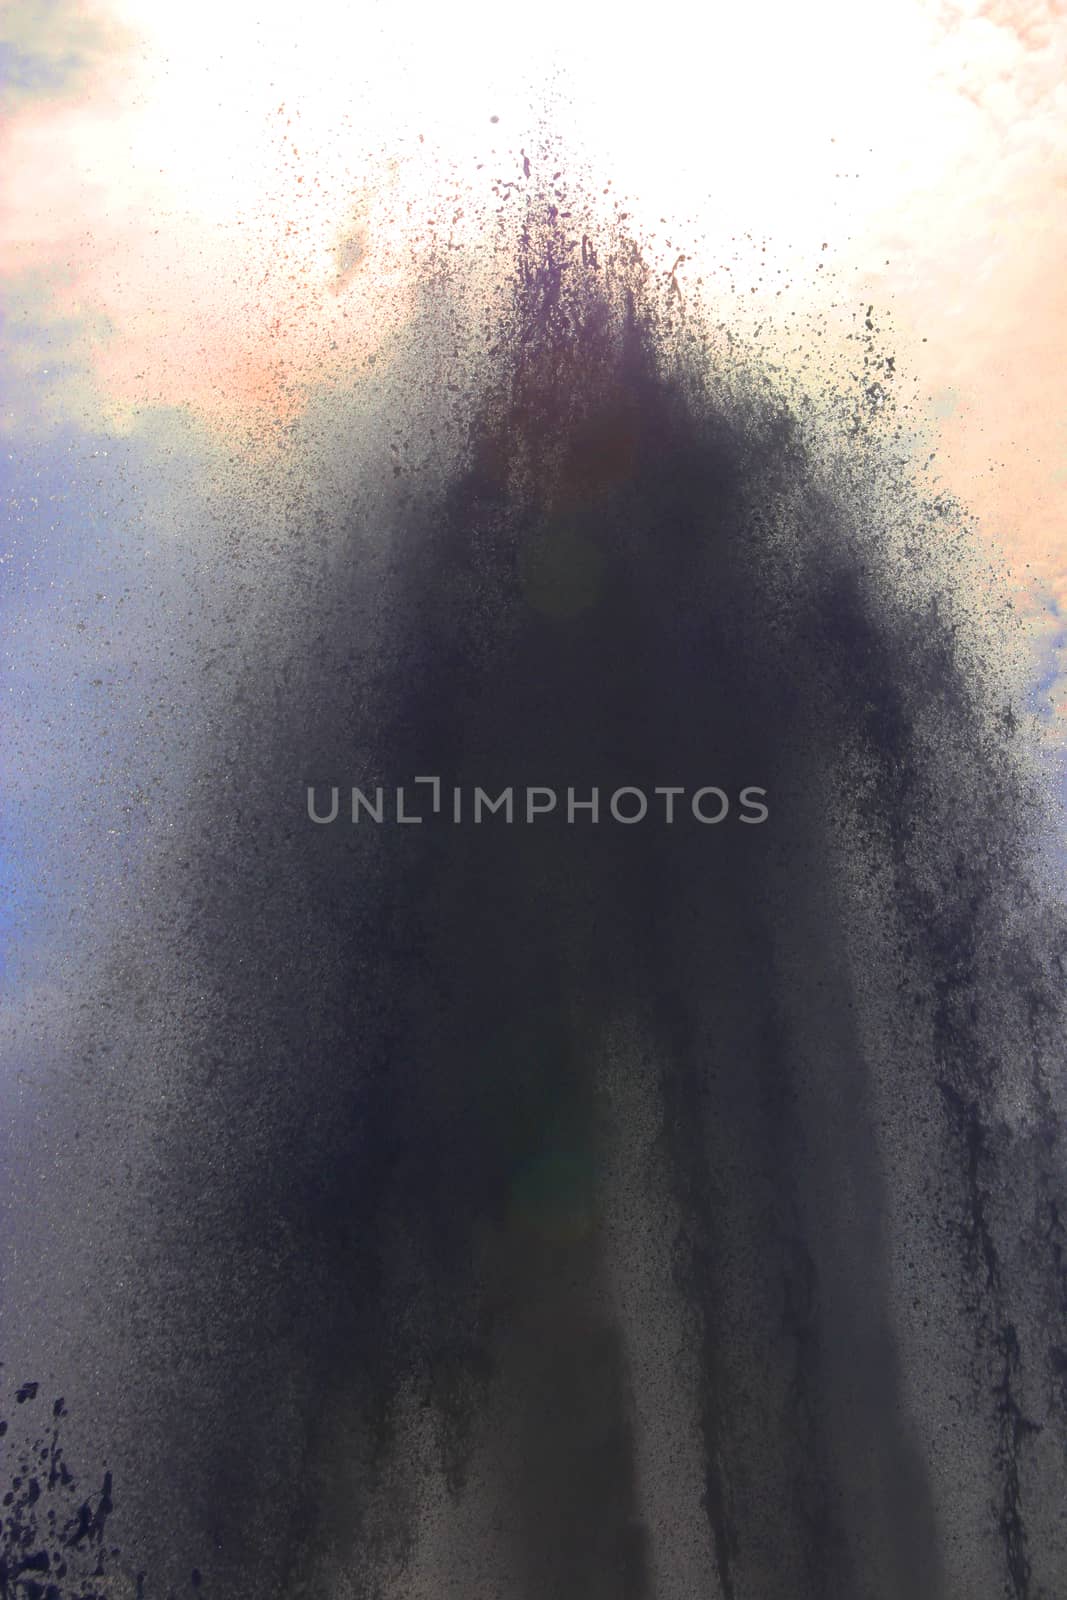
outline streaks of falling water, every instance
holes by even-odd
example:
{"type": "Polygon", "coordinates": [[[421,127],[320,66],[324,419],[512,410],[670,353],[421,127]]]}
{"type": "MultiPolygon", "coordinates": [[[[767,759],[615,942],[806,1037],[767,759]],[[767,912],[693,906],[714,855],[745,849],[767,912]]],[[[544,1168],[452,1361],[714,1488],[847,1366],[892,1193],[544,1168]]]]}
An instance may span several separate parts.
{"type": "MultiPolygon", "coordinates": [[[[352,439],[351,505],[326,530],[310,521],[218,731],[204,739],[202,782],[152,901],[167,1024],[121,942],[110,968],[113,1056],[151,1132],[135,1205],[110,1227],[137,1268],[136,1338],[116,1341],[114,1452],[138,1475],[127,1502],[161,1571],[197,1564],[217,1594],[514,1597],[941,1600],[1052,1595],[1067,1564],[1063,1383],[1067,1286],[1058,1076],[1063,925],[1034,878],[1040,806],[996,661],[964,627],[971,576],[952,516],[858,430],[835,453],[751,364],[742,370],[658,297],[627,240],[590,238],[534,196],[509,299],[479,346],[446,284],[432,283],[393,371],[352,439]],[[761,826],[574,821],[393,824],[307,823],[305,784],[400,784],[420,773],[487,789],[766,788],[772,816],[761,826]],[[176,1089],[155,1124],[143,1084],[145,1059],[176,1089]]],[[[103,1120],[85,1186],[130,1138],[127,1112],[103,1120]]],[[[103,1224],[87,1245],[105,1279],[110,1268],[103,1224]]]]}

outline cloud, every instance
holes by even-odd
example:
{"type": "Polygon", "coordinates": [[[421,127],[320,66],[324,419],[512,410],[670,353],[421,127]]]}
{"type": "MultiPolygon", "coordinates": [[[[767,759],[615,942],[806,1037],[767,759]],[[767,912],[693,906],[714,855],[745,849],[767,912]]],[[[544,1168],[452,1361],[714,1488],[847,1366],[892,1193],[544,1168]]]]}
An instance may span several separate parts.
{"type": "Polygon", "coordinates": [[[95,377],[94,364],[99,349],[111,332],[103,316],[66,313],[58,306],[54,282],[47,273],[28,271],[7,280],[5,291],[6,313],[0,332],[0,362],[7,376],[4,405],[0,406],[0,438],[39,436],[70,420],[80,426],[93,426],[105,418],[116,420],[115,407],[107,405],[95,377]]]}
{"type": "Polygon", "coordinates": [[[131,35],[112,17],[77,0],[9,0],[0,12],[0,106],[8,113],[30,101],[62,99],[83,92],[101,70],[128,44],[131,35]]]}

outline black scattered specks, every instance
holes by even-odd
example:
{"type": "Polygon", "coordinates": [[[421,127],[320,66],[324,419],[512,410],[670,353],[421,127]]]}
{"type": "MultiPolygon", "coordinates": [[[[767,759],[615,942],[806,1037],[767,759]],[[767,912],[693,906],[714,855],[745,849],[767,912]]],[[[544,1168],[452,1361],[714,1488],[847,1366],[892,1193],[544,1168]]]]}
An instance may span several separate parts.
{"type": "MultiPolygon", "coordinates": [[[[657,276],[635,239],[593,221],[558,169],[541,192],[526,154],[513,260],[488,299],[441,271],[419,286],[413,323],[349,409],[291,429],[295,484],[340,477],[332,520],[295,491],[271,571],[256,572],[254,526],[220,577],[240,639],[227,700],[204,728],[197,781],[146,899],[162,953],[146,975],[143,929],[117,944],[112,978],[131,1096],[152,1135],[129,1239],[106,1255],[137,1281],[126,1436],[155,1440],[142,1475],[117,1477],[167,1583],[250,1600],[331,1594],[638,1600],[705,1593],[729,1600],[930,1600],[1054,1596],[1067,1569],[1062,1105],[1062,922],[1034,863],[1042,806],[998,652],[1008,612],[980,582],[963,513],[931,491],[893,428],[897,371],[872,304],[858,309],[843,376],[813,402],[705,307],[680,254],[657,276]],[[771,815],[760,827],[568,822],[563,805],[533,825],[449,820],[451,786],[558,792],[763,787],[771,815]],[[439,774],[447,805],[420,825],[306,821],[306,776],[367,792],[439,774]]],[[[104,1555],[110,1476],[46,1551],[104,1555]]],[[[54,1465],[48,1492],[75,1492],[54,1465]]]]}

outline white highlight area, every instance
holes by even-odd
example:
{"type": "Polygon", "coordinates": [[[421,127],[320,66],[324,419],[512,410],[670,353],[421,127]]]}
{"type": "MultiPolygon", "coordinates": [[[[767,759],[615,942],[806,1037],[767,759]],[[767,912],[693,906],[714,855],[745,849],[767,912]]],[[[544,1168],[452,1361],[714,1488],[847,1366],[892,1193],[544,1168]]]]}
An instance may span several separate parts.
{"type": "Polygon", "coordinates": [[[584,168],[605,204],[628,210],[639,236],[685,252],[689,274],[729,267],[723,287],[773,302],[784,289],[817,296],[824,244],[836,264],[874,262],[885,229],[928,234],[947,179],[975,149],[977,107],[962,89],[999,71],[1013,35],[975,19],[961,58],[961,13],[898,0],[859,7],[837,0],[801,7],[783,0],[746,9],[717,3],[641,9],[550,0],[528,9],[486,3],[309,5],[118,0],[98,15],[116,42],[87,88],[23,105],[8,136],[5,274],[47,275],[57,319],[93,327],[86,337],[106,392],[128,404],[186,404],[220,417],[241,409],[289,414],[306,386],[381,334],[384,297],[399,293],[426,238],[471,238],[527,156],[537,159],[547,127],[567,169],[584,168]],[[758,248],[732,248],[746,234],[758,248]]]}
{"type": "Polygon", "coordinates": [[[849,321],[869,302],[891,330],[898,370],[918,385],[945,484],[972,505],[1024,574],[1067,607],[1067,550],[1055,534],[1067,512],[1067,321],[1061,264],[1067,249],[1067,17],[1026,0],[775,0],[749,8],[712,0],[643,8],[565,0],[512,8],[484,0],[273,3],[135,0],[10,0],[0,14],[0,41],[57,72],[70,57],[69,83],[19,91],[0,142],[0,279],[14,330],[4,351],[24,386],[5,402],[0,427],[16,434],[32,410],[123,431],[149,411],[177,407],[242,449],[284,430],[321,386],[345,382],[407,316],[414,277],[433,251],[475,250],[518,205],[525,159],[540,177],[560,169],[611,216],[623,215],[657,267],[675,271],[682,296],[699,283],[717,321],[762,332],[771,351],[850,369],[849,321]]]}

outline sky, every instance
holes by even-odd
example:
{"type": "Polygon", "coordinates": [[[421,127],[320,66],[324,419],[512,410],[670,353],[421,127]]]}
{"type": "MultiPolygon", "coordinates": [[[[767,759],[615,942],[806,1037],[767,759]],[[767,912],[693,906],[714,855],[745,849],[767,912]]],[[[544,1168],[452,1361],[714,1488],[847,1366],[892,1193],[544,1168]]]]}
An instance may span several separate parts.
{"type": "Polygon", "coordinates": [[[1056,748],[1067,725],[1067,312],[1067,6],[1027,0],[881,0],[637,8],[547,0],[533,11],[474,0],[416,5],[125,0],[4,0],[0,8],[0,371],[1,615],[4,639],[7,925],[38,926],[51,898],[60,920],[122,886],[146,832],[130,824],[130,793],[158,833],[178,781],[155,717],[191,660],[211,564],[233,503],[225,463],[254,463],[329,387],[381,349],[404,320],[417,273],[443,241],[473,246],[486,211],[529,156],[548,159],[547,129],[608,216],[623,212],[653,258],[739,327],[773,322],[788,360],[790,326],[824,329],[819,361],[839,359],[868,304],[918,410],[941,482],[977,515],[982,537],[1006,568],[1033,643],[1033,696],[1056,748]],[[147,647],[167,618],[168,658],[147,647]],[[91,815],[97,843],[87,859],[82,830],[91,815]]]}

